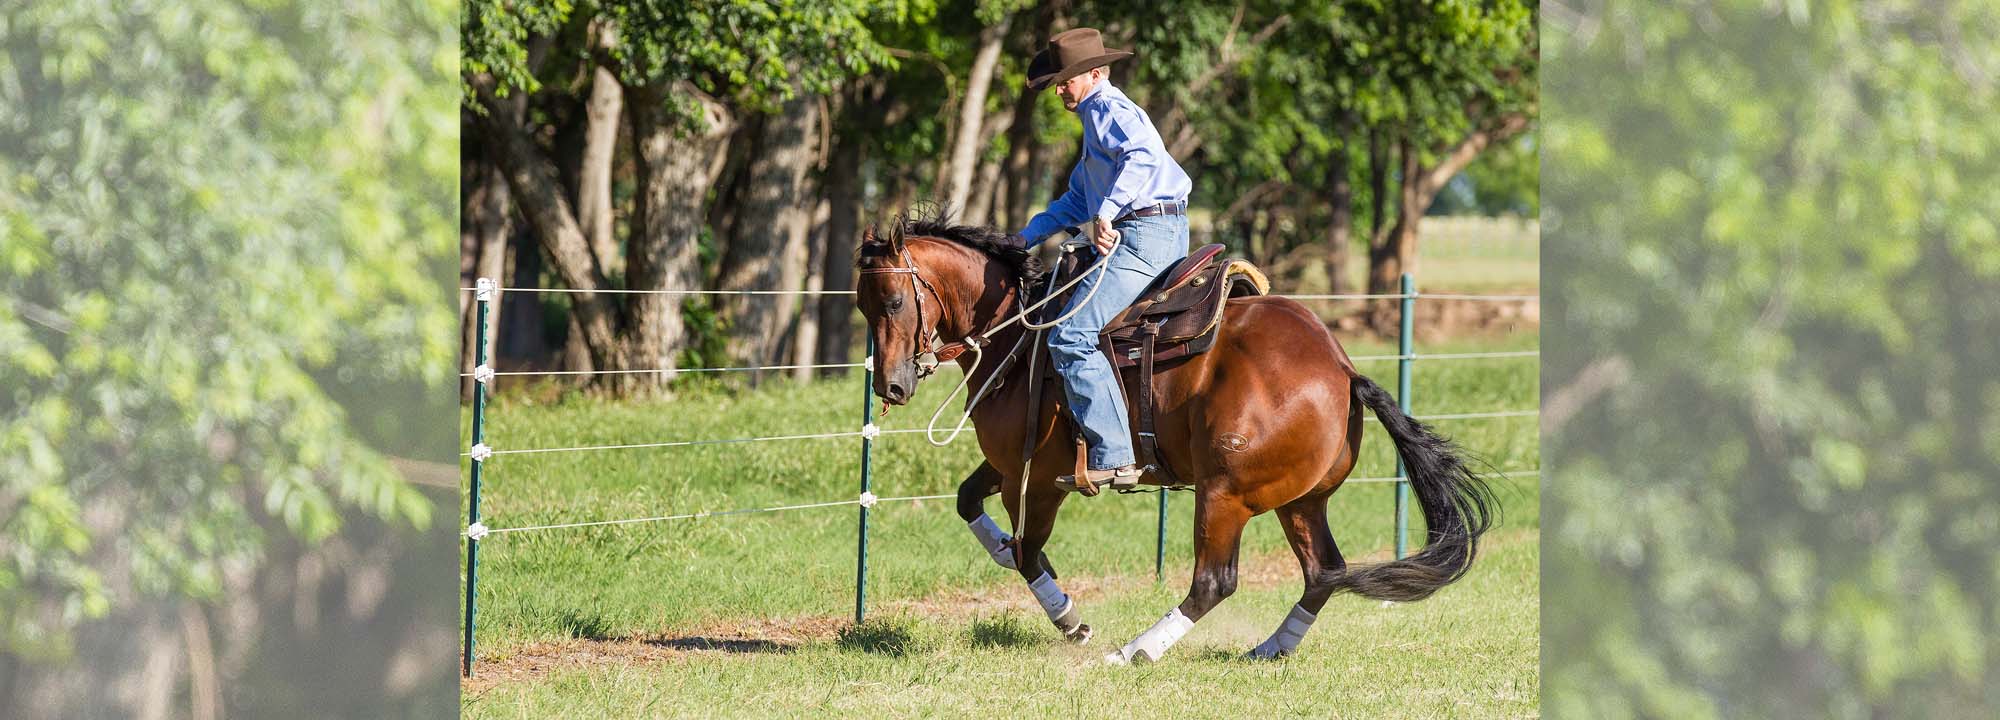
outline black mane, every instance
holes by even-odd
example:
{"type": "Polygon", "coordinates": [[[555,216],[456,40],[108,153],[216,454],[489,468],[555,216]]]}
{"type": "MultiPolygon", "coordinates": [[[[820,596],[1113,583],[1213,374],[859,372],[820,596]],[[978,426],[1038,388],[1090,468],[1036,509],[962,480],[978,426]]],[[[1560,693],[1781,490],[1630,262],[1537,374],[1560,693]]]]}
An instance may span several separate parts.
{"type": "Polygon", "coordinates": [[[890,229],[893,239],[887,242],[864,243],[858,262],[864,266],[869,259],[888,256],[888,249],[893,244],[909,237],[922,236],[947,240],[981,252],[1006,264],[1016,276],[1031,283],[1042,278],[1044,268],[1040,257],[1027,249],[1015,247],[1008,234],[990,226],[956,225],[950,223],[950,213],[943,207],[924,203],[916,206],[892,220],[890,229]]]}

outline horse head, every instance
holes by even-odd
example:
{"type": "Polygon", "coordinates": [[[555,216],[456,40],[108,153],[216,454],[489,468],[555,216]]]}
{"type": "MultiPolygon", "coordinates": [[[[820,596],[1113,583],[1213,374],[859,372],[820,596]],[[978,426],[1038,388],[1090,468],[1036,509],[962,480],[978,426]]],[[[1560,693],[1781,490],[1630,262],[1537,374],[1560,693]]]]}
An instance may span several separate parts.
{"type": "Polygon", "coordinates": [[[1040,264],[1023,249],[1009,247],[1003,234],[991,228],[947,224],[941,216],[914,217],[897,217],[881,236],[873,225],[866,230],[855,262],[860,271],[856,301],[867,322],[877,364],[873,391],[890,406],[907,404],[918,382],[937,365],[936,350],[994,324],[1014,296],[1019,279],[1039,277],[1040,264]]]}

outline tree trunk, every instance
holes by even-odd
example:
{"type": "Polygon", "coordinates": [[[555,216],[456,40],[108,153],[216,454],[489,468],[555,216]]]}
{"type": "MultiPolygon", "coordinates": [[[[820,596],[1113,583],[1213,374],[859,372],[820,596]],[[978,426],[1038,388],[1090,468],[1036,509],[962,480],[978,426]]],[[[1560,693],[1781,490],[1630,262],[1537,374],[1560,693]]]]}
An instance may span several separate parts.
{"type": "MultiPolygon", "coordinates": [[[[807,241],[809,251],[807,255],[805,289],[809,291],[820,291],[825,289],[829,269],[826,257],[830,250],[829,223],[832,205],[824,193],[816,193],[817,197],[807,241]]],[[[796,331],[793,335],[792,365],[808,366],[819,362],[821,324],[822,320],[818,302],[823,295],[804,295],[801,305],[804,309],[796,315],[796,331]]],[[[794,379],[803,382],[814,377],[810,367],[797,367],[791,374],[794,379]]]]}
{"type": "MultiPolygon", "coordinates": [[[[636,149],[638,197],[628,258],[628,288],[644,290],[692,290],[697,285],[699,235],[703,221],[702,204],[719,168],[719,154],[727,151],[727,141],[735,126],[735,118],[724,105],[688,83],[675,83],[672,87],[636,86],[627,88],[627,112],[636,149]],[[693,101],[699,109],[702,130],[685,135],[667,111],[670,94],[693,101]]],[[[676,353],[683,344],[682,294],[638,294],[630,309],[633,326],[624,345],[629,367],[662,369],[668,372],[641,377],[658,384],[672,379],[676,353]]],[[[642,383],[621,383],[621,389],[632,389],[642,383]]]]}
{"type": "Polygon", "coordinates": [[[1415,273],[1420,220],[1445,184],[1468,166],[1490,145],[1519,133],[1528,126],[1526,115],[1513,114],[1501,117],[1492,127],[1476,128],[1450,147],[1442,150],[1437,163],[1426,170],[1420,163],[1420,152],[1406,135],[1397,142],[1402,158],[1401,189],[1396,221],[1385,242],[1378,240],[1377,247],[1371,249],[1370,292],[1397,292],[1401,272],[1415,273]]]}
{"type": "MultiPolygon", "coordinates": [[[[1037,138],[1036,109],[1041,93],[1022,88],[1013,105],[1012,119],[1008,133],[1008,155],[1003,170],[1005,178],[1004,205],[996,205],[994,223],[1009,231],[1023,227],[1031,216],[1042,209],[1031,191],[1036,185],[1045,162],[1042,157],[1045,152],[1037,138]]],[[[1030,42],[1035,49],[1043,46],[1064,12],[1063,2],[1043,3],[1037,14],[1030,42]]]]}
{"type": "MultiPolygon", "coordinates": [[[[465,182],[469,188],[462,225],[463,231],[471,240],[468,244],[472,263],[465,287],[474,287],[478,278],[488,278],[499,284],[504,280],[508,241],[513,231],[513,207],[506,181],[490,161],[474,152],[466,164],[468,171],[465,182]]],[[[477,363],[478,321],[476,297],[473,293],[462,292],[463,303],[461,372],[470,372],[477,363]]],[[[497,347],[492,346],[493,330],[500,325],[501,294],[496,292],[490,302],[487,321],[488,363],[492,363],[497,347]]],[[[461,380],[461,399],[470,400],[475,384],[469,377],[461,380]]]]}
{"type": "Polygon", "coordinates": [[[578,183],[578,219],[600,266],[607,275],[622,275],[624,268],[624,257],[614,231],[612,180],[615,150],[622,114],[623,90],[615,75],[605,67],[597,66],[594,70],[590,96],[585,107],[587,124],[578,183]]]}
{"type": "MultiPolygon", "coordinates": [[[[739,199],[734,226],[719,273],[717,288],[730,291],[771,290],[797,290],[804,280],[806,255],[805,240],[816,199],[811,196],[807,174],[814,160],[819,105],[816,98],[799,95],[761,122],[739,199]]],[[[733,360],[754,365],[779,364],[783,358],[778,354],[779,339],[798,303],[796,295],[763,295],[759,296],[724,296],[720,305],[729,328],[729,355],[733,360]]]]}
{"type": "MultiPolygon", "coordinates": [[[[849,292],[855,288],[854,252],[860,241],[863,198],[862,158],[867,134],[857,131],[835,133],[823,184],[828,210],[821,269],[824,290],[849,292]]],[[[821,364],[845,364],[851,359],[853,297],[841,295],[827,295],[816,298],[819,330],[817,358],[821,364]]],[[[847,118],[839,126],[860,125],[858,118],[872,115],[876,106],[862,101],[866,92],[856,87],[846,96],[841,113],[847,118]]],[[[821,375],[835,375],[839,370],[829,369],[821,375]]]]}
{"type": "Polygon", "coordinates": [[[1329,169],[1327,201],[1330,215],[1328,227],[1325,268],[1331,294],[1344,294],[1352,291],[1352,283],[1348,282],[1347,271],[1351,257],[1354,220],[1353,215],[1353,190],[1350,174],[1348,147],[1344,144],[1333,153],[1329,169]]]}
{"type": "Polygon", "coordinates": [[[965,210],[978,160],[986,100],[1007,31],[1011,23],[1011,14],[992,26],[981,29],[979,47],[969,72],[967,90],[960,109],[958,128],[952,148],[945,191],[947,206],[953,213],[965,210]]]}
{"type": "Polygon", "coordinates": [[[562,191],[554,165],[534,146],[519,118],[505,111],[487,96],[487,109],[480,124],[494,148],[515,200],[568,287],[587,292],[571,294],[572,305],[594,360],[599,367],[624,367],[619,361],[618,306],[611,296],[590,291],[606,289],[607,284],[567,198],[562,191]]]}
{"type": "Polygon", "coordinates": [[[991,217],[995,204],[1002,159],[996,158],[981,164],[966,211],[962,216],[962,222],[972,225],[992,225],[999,226],[1003,232],[1010,232],[1015,229],[991,217]]]}
{"type": "Polygon", "coordinates": [[[1015,101],[1013,118],[1008,131],[1008,152],[1003,169],[1005,190],[1001,191],[1006,202],[993,208],[993,223],[1011,230],[1023,227],[1033,212],[1031,194],[1036,155],[1041,151],[1036,135],[1036,93],[1025,91],[1015,101]]]}
{"type": "Polygon", "coordinates": [[[1419,201],[1422,174],[1419,154],[1405,135],[1394,142],[1401,161],[1398,202],[1395,221],[1387,235],[1371,247],[1369,286],[1369,293],[1394,293],[1399,291],[1401,273],[1414,271],[1414,265],[1418,220],[1425,207],[1419,201]]]}
{"type": "Polygon", "coordinates": [[[1370,250],[1383,242],[1390,224],[1386,217],[1388,186],[1388,167],[1394,157],[1387,143],[1385,131],[1379,127],[1369,130],[1369,165],[1370,213],[1371,231],[1369,237],[1370,250]]]}
{"type": "MultiPolygon", "coordinates": [[[[501,321],[492,324],[489,361],[497,366],[503,361],[514,361],[536,368],[548,368],[553,352],[545,332],[543,294],[530,292],[501,293],[497,301],[501,321]]],[[[546,284],[543,279],[544,253],[533,237],[533,231],[519,228],[517,223],[516,232],[508,238],[504,261],[505,265],[499,284],[510,287],[539,287],[546,284]]]]}

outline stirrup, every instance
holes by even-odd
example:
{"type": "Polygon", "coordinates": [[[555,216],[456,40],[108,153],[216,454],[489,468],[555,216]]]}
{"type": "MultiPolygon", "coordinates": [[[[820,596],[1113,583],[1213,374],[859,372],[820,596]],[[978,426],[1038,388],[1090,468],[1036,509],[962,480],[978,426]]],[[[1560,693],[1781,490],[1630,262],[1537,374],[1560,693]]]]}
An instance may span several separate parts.
{"type": "Polygon", "coordinates": [[[1057,487],[1067,492],[1080,492],[1087,496],[1094,496],[1104,487],[1109,487],[1115,490],[1124,491],[1137,487],[1139,479],[1146,470],[1133,465],[1110,470],[1094,470],[1086,471],[1088,475],[1104,474],[1096,477],[1087,477],[1085,482],[1089,483],[1089,487],[1080,487],[1075,475],[1061,475],[1054,481],[1057,487]]]}

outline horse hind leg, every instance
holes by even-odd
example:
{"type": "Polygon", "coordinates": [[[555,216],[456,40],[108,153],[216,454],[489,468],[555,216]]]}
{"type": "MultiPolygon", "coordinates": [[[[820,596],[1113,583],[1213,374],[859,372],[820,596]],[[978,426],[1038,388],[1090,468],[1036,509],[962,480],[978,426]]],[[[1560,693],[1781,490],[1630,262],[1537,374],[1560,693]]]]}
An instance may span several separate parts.
{"type": "MultiPolygon", "coordinates": [[[[1253,513],[1237,496],[1226,492],[1204,489],[1198,494],[1196,506],[1194,575],[1188,594],[1181,604],[1121,649],[1106,656],[1105,662],[1117,665],[1157,661],[1192,628],[1195,623],[1236,590],[1237,582],[1237,566],[1242,530],[1253,513]]],[[[1202,487],[1211,488],[1216,484],[1203,482],[1202,487]]]]}
{"type": "Polygon", "coordinates": [[[1251,659],[1276,659],[1292,654],[1336,588],[1334,578],[1345,571],[1346,563],[1329,531],[1326,519],[1326,493],[1300,498],[1276,509],[1275,513],[1300,564],[1305,580],[1304,595],[1271,636],[1247,653],[1251,659]]]}

